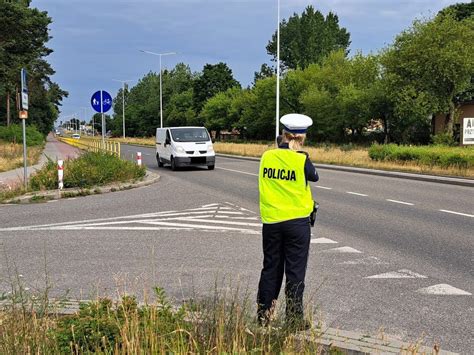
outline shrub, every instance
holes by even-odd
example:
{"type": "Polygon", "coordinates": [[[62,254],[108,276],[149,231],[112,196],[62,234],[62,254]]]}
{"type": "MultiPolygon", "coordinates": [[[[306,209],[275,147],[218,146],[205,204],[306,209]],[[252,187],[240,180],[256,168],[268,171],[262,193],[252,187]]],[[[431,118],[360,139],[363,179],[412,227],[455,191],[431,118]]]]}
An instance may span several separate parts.
{"type": "Polygon", "coordinates": [[[474,149],[470,148],[451,147],[443,146],[399,146],[392,144],[387,145],[372,145],[369,151],[369,155],[372,160],[381,161],[415,162],[423,165],[436,166],[444,168],[448,168],[452,167],[462,169],[469,169],[474,167],[474,149]]]}
{"type": "Polygon", "coordinates": [[[452,135],[448,133],[439,133],[441,134],[433,135],[432,134],[431,139],[433,143],[433,144],[438,145],[451,146],[455,146],[458,144],[457,143],[452,135]]]}
{"type": "MultiPolygon", "coordinates": [[[[114,182],[122,182],[134,179],[142,178],[145,174],[146,170],[144,166],[139,167],[132,162],[122,160],[115,156],[104,153],[87,152],[75,160],[66,160],[64,163],[64,175],[63,180],[65,188],[89,188],[96,185],[103,185],[114,182]]],[[[33,190],[47,190],[56,189],[58,185],[57,171],[56,162],[50,161],[30,179],[30,185],[33,190]]]]}
{"type": "MultiPolygon", "coordinates": [[[[0,140],[2,140],[13,143],[23,143],[23,133],[21,125],[12,125],[8,126],[0,126],[0,140]]],[[[26,140],[27,146],[36,146],[44,144],[44,135],[40,132],[39,132],[35,126],[26,126],[26,140]]]]}

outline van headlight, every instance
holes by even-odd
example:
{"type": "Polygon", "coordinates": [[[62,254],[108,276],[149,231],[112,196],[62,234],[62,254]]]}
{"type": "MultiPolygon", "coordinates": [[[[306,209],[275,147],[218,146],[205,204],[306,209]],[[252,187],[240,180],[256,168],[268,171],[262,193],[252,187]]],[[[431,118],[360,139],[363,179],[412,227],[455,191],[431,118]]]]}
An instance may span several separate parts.
{"type": "Polygon", "coordinates": [[[185,151],[183,147],[179,146],[177,146],[176,149],[177,153],[185,153],[185,151]]]}
{"type": "Polygon", "coordinates": [[[208,152],[212,153],[213,151],[214,153],[214,149],[213,146],[208,146],[208,152]]]}

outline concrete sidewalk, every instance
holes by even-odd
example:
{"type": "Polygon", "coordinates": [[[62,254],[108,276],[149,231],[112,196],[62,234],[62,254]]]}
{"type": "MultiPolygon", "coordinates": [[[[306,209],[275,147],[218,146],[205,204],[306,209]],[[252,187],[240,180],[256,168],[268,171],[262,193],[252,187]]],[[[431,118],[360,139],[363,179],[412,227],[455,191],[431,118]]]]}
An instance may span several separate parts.
{"type": "MultiPolygon", "coordinates": [[[[58,141],[52,135],[48,135],[45,148],[40,157],[38,164],[27,167],[27,175],[28,177],[33,173],[40,169],[49,159],[55,161],[60,160],[73,159],[81,154],[81,150],[58,141]]],[[[9,171],[0,173],[0,189],[7,187],[9,189],[19,185],[23,184],[24,172],[24,167],[9,171]]]]}

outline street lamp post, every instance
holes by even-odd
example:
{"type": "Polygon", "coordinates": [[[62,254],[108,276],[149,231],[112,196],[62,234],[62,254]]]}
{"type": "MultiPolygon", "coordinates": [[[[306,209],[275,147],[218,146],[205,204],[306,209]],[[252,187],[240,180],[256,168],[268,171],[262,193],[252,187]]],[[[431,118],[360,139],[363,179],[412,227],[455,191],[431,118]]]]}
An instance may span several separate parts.
{"type": "Polygon", "coordinates": [[[152,52],[148,51],[140,50],[141,52],[157,56],[159,56],[160,60],[160,128],[163,128],[163,123],[162,96],[162,56],[172,55],[176,54],[175,52],[157,53],[152,52]]]}
{"type": "MultiPolygon", "coordinates": [[[[124,139],[126,135],[125,134],[125,86],[127,82],[130,82],[134,80],[122,80],[112,79],[113,81],[120,82],[123,84],[122,98],[123,104],[123,137],[124,139]]],[[[161,87],[160,90],[161,92],[161,87]]]]}

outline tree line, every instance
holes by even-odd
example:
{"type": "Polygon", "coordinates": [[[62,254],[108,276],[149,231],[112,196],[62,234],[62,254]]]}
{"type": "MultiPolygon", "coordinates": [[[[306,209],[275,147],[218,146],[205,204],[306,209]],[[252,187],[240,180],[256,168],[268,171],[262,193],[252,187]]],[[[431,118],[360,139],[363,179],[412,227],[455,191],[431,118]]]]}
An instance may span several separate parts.
{"type": "MultiPolygon", "coordinates": [[[[474,56],[470,53],[474,29],[474,3],[449,6],[433,18],[414,21],[411,27],[399,34],[391,45],[374,54],[363,55],[359,52],[349,56],[350,33],[339,25],[338,15],[331,13],[324,15],[309,5],[302,14],[295,14],[281,23],[281,90],[280,115],[296,111],[313,117],[314,123],[309,132],[310,139],[337,143],[374,141],[404,143],[426,143],[430,141],[431,126],[434,113],[449,113],[445,133],[452,137],[455,133],[456,116],[461,103],[474,97],[474,56]]],[[[275,96],[276,84],[275,67],[264,64],[249,87],[243,88],[233,77],[231,69],[224,63],[206,64],[201,72],[194,74],[186,64],[180,63],[172,69],[163,71],[163,113],[165,126],[204,125],[210,130],[219,131],[237,129],[245,139],[272,140],[275,128],[275,96]]],[[[124,92],[120,89],[114,101],[114,116],[109,121],[114,133],[119,136],[122,131],[122,95],[125,95],[127,135],[136,136],[153,135],[155,128],[159,126],[159,74],[150,72],[141,79],[138,84],[124,92]]],[[[276,57],[276,32],[271,38],[266,48],[274,62],[276,57]]]]}
{"type": "Polygon", "coordinates": [[[55,73],[52,67],[45,59],[53,51],[45,45],[51,38],[48,33],[48,28],[52,21],[47,13],[34,8],[29,8],[29,1],[0,1],[0,117],[4,117],[4,120],[0,120],[0,125],[8,125],[19,122],[20,90],[20,68],[26,68],[28,75],[29,105],[29,117],[26,121],[28,125],[35,125],[43,134],[47,134],[53,127],[58,115],[62,99],[68,95],[67,91],[62,90],[59,85],[51,80],[51,76],[55,73]]]}

